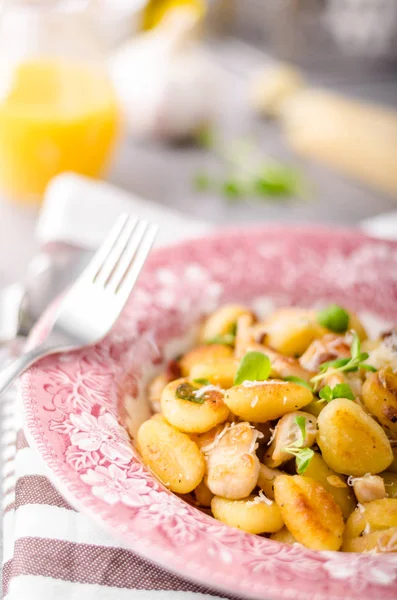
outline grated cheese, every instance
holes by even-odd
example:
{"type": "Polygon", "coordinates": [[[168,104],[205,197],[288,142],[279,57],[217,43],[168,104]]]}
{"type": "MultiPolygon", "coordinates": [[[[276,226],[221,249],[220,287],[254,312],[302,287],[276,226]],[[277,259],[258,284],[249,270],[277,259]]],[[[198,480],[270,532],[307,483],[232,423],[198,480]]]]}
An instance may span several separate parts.
{"type": "Polygon", "coordinates": [[[258,396],[256,395],[251,402],[250,406],[253,408],[255,407],[259,400],[258,396]]]}
{"type": "Polygon", "coordinates": [[[254,380],[245,380],[241,385],[246,388],[257,387],[255,386],[266,385],[275,385],[273,384],[282,385],[288,385],[289,383],[290,382],[277,380],[278,381],[272,380],[264,380],[258,381],[254,380]]]}
{"type": "Polygon", "coordinates": [[[269,429],[270,433],[271,431],[271,436],[267,444],[269,446],[273,441],[276,435],[277,428],[277,424],[276,427],[274,429],[270,428],[269,429]]]}
{"type": "Polygon", "coordinates": [[[367,523],[362,533],[362,535],[366,535],[370,533],[371,532],[371,528],[370,523],[367,523]]]}
{"type": "Polygon", "coordinates": [[[273,501],[266,496],[263,491],[264,490],[260,490],[258,496],[257,496],[252,500],[247,502],[247,506],[250,506],[258,504],[263,503],[269,506],[273,504],[273,501]]]}
{"type": "Polygon", "coordinates": [[[357,505],[357,509],[358,509],[360,513],[364,513],[365,512],[365,508],[362,504],[358,503],[357,505]]]}
{"type": "Polygon", "coordinates": [[[202,452],[207,453],[213,450],[218,444],[220,440],[227,432],[227,431],[237,424],[233,423],[231,424],[226,422],[222,430],[216,435],[214,439],[211,443],[207,445],[202,447],[201,450],[202,452]]]}
{"type": "Polygon", "coordinates": [[[222,392],[222,389],[218,386],[212,385],[214,384],[210,384],[200,388],[199,390],[193,392],[193,393],[196,398],[200,398],[208,392],[213,391],[218,391],[222,392]]]}

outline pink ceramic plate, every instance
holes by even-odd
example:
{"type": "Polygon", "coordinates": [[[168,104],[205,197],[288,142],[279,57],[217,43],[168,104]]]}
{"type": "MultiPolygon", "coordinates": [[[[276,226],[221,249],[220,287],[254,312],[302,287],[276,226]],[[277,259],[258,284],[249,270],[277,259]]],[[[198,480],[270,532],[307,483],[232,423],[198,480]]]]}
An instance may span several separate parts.
{"type": "MultiPolygon", "coordinates": [[[[388,319],[397,320],[397,244],[374,240],[350,231],[331,232],[320,228],[304,229],[271,228],[227,232],[157,251],[152,256],[124,314],[110,336],[97,347],[67,356],[50,357],[25,374],[21,383],[29,435],[51,472],[54,482],[70,503],[126,542],[131,549],[171,570],[196,581],[235,594],[257,598],[321,600],[352,600],[395,599],[397,586],[397,555],[364,555],[309,551],[301,547],[284,545],[228,527],[197,510],[169,492],[143,467],[121,423],[128,417],[123,407],[125,394],[129,395],[129,411],[133,414],[149,371],[162,361],[167,343],[185,334],[204,312],[223,302],[233,300],[249,302],[258,297],[271,296],[277,304],[286,303],[308,306],[319,301],[334,301],[356,310],[369,310],[388,319]]],[[[45,334],[48,315],[32,335],[31,344],[36,344],[45,334]]]]}

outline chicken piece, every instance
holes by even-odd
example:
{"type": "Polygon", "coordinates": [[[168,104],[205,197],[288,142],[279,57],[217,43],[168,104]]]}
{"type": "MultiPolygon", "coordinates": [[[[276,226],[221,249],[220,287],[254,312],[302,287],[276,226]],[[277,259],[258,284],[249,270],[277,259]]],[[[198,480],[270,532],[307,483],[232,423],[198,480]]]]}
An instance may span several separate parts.
{"type": "Polygon", "coordinates": [[[222,430],[217,432],[211,441],[204,446],[199,439],[198,444],[205,456],[207,469],[206,484],[212,493],[223,498],[236,499],[246,498],[253,490],[257,483],[259,472],[259,461],[255,453],[257,446],[257,439],[260,434],[247,421],[235,424],[226,424],[222,430]]]}
{"type": "Polygon", "coordinates": [[[279,421],[276,428],[274,438],[271,444],[267,450],[264,457],[264,462],[269,468],[274,468],[291,459],[293,454],[285,449],[290,446],[299,444],[299,448],[311,447],[315,441],[317,432],[316,427],[317,418],[310,414],[300,411],[296,411],[284,415],[279,421]],[[303,440],[301,430],[297,422],[297,417],[303,417],[305,421],[305,435],[303,440]]]}
{"type": "Polygon", "coordinates": [[[359,478],[353,478],[352,480],[354,492],[357,499],[360,504],[364,504],[376,500],[386,498],[387,496],[385,485],[384,481],[381,476],[373,475],[366,475],[359,478]]]}
{"type": "Polygon", "coordinates": [[[299,360],[301,366],[310,371],[318,371],[319,368],[323,363],[341,358],[346,358],[351,356],[350,344],[346,336],[331,334],[326,334],[323,338],[314,340],[302,355],[299,360]]]}

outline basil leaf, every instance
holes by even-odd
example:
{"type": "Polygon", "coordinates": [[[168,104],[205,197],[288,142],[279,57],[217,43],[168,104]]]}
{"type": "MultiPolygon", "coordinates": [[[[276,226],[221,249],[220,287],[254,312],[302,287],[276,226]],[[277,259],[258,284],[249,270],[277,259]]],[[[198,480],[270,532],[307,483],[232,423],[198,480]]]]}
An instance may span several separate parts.
{"type": "Polygon", "coordinates": [[[195,403],[200,404],[204,404],[205,400],[201,397],[196,397],[194,393],[198,389],[189,383],[185,382],[185,383],[180,384],[177,388],[175,393],[177,398],[195,403]]]}
{"type": "Polygon", "coordinates": [[[319,394],[320,398],[328,402],[332,401],[333,397],[333,392],[330,386],[329,385],[325,385],[320,391],[319,394]]]}
{"type": "Polygon", "coordinates": [[[294,376],[289,376],[284,378],[284,381],[287,381],[295,383],[304,387],[312,391],[312,388],[309,383],[302,379],[298,377],[294,376]]]}
{"type": "Polygon", "coordinates": [[[371,365],[367,364],[362,364],[361,363],[360,368],[371,372],[377,372],[377,369],[371,365]]]}
{"type": "Polygon", "coordinates": [[[326,362],[321,365],[320,370],[321,372],[325,371],[330,367],[334,368],[338,368],[343,367],[350,363],[351,359],[347,358],[340,358],[342,359],[338,359],[331,361],[326,362]]]}
{"type": "Polygon", "coordinates": [[[245,381],[262,381],[267,379],[271,370],[271,363],[269,357],[260,352],[252,351],[254,352],[249,352],[244,356],[239,365],[234,381],[234,385],[239,385],[245,381]]]}
{"type": "Polygon", "coordinates": [[[349,315],[346,310],[339,306],[334,304],[318,312],[317,316],[317,320],[319,324],[325,327],[334,332],[339,333],[343,333],[347,331],[349,320],[349,315]]]}
{"type": "Polygon", "coordinates": [[[301,445],[304,443],[306,436],[306,420],[304,416],[300,415],[296,417],[295,418],[295,422],[298,426],[300,430],[302,438],[301,445]]]}
{"type": "Polygon", "coordinates": [[[196,378],[198,379],[193,379],[193,383],[194,383],[205,386],[208,385],[210,385],[210,381],[208,379],[204,378],[196,378]]]}
{"type": "Polygon", "coordinates": [[[334,386],[332,390],[332,395],[333,399],[340,398],[346,398],[352,400],[356,399],[351,388],[348,384],[341,383],[334,386]]]}
{"type": "Polygon", "coordinates": [[[220,344],[224,345],[233,346],[235,342],[235,335],[231,333],[227,333],[227,334],[215,336],[215,337],[210,339],[205,342],[207,345],[220,344]]]}
{"type": "Polygon", "coordinates": [[[296,459],[297,471],[300,476],[305,472],[311,461],[314,455],[314,451],[310,448],[304,448],[296,455],[296,459]]]}

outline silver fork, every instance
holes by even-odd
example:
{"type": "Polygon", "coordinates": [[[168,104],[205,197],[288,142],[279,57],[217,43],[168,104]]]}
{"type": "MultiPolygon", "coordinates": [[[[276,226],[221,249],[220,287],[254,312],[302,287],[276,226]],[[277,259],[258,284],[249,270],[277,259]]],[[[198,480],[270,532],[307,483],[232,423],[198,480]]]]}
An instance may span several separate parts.
{"type": "Polygon", "coordinates": [[[0,395],[4,393],[17,377],[38,360],[48,355],[75,350],[98,343],[110,330],[119,316],[135,284],[150,251],[157,232],[157,227],[145,221],[139,221],[123,213],[117,220],[105,240],[92,259],[62,300],[49,333],[45,340],[37,347],[21,355],[0,372],[0,395]]]}

